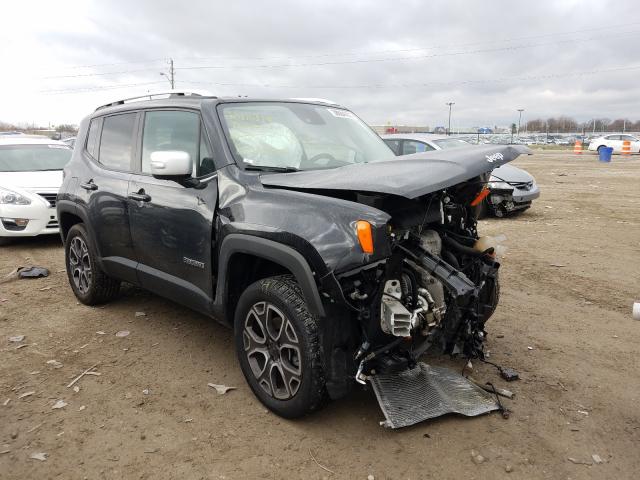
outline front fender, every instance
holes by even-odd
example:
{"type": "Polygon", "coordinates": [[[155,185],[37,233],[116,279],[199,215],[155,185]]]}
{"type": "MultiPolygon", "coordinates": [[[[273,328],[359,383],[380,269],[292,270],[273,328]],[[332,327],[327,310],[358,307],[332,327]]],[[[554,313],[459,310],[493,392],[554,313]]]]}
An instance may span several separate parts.
{"type": "Polygon", "coordinates": [[[308,308],[311,313],[321,317],[326,315],[312,270],[304,257],[290,246],[257,236],[238,233],[233,233],[225,236],[220,247],[218,266],[218,287],[214,304],[214,308],[219,311],[224,311],[224,307],[228,294],[228,267],[231,257],[236,253],[244,253],[263,258],[281,265],[293,274],[301,288],[308,308]]]}

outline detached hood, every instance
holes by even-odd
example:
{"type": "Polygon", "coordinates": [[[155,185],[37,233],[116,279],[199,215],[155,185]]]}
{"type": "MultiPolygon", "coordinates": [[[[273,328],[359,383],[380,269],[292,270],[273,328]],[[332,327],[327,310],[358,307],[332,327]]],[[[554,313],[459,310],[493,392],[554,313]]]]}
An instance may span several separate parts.
{"type": "Polygon", "coordinates": [[[437,151],[394,157],[386,161],[350,165],[333,169],[304,171],[289,173],[263,174],[260,178],[262,184],[271,187],[280,187],[298,190],[344,190],[391,194],[412,199],[458,184],[492,170],[513,160],[522,154],[531,154],[530,150],[523,146],[506,146],[488,145],[437,151]]]}

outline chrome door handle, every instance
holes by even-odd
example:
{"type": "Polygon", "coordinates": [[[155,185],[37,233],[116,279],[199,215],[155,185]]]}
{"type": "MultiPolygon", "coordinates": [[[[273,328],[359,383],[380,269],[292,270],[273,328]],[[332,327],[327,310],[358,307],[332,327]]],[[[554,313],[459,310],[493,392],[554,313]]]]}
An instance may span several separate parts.
{"type": "Polygon", "coordinates": [[[137,201],[148,202],[151,200],[151,196],[147,194],[142,192],[143,193],[130,193],[127,198],[137,201]]]}
{"type": "Polygon", "coordinates": [[[94,191],[98,189],[98,187],[94,182],[93,184],[93,180],[88,181],[90,182],[80,184],[80,187],[88,191],[94,191]]]}

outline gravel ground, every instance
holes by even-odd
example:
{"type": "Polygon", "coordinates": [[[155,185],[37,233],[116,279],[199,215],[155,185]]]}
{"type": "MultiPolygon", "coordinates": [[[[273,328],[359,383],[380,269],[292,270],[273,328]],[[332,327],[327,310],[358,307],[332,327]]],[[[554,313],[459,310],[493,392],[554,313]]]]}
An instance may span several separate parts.
{"type": "MultiPolygon", "coordinates": [[[[21,241],[0,249],[0,276],[20,265],[35,264],[51,268],[50,278],[0,284],[0,479],[86,478],[186,478],[190,479],[289,478],[417,479],[424,478],[632,479],[640,472],[640,382],[640,323],[631,319],[632,301],[640,298],[640,158],[615,158],[611,164],[599,164],[593,155],[535,154],[515,162],[536,176],[543,194],[530,210],[510,219],[481,221],[482,234],[506,233],[509,248],[502,267],[502,302],[488,326],[491,360],[519,370],[522,380],[506,385],[489,365],[475,365],[476,377],[516,391],[516,399],[504,401],[513,412],[507,421],[496,413],[474,418],[448,416],[394,432],[378,426],[382,416],[372,392],[360,391],[303,420],[286,421],[270,413],[255,399],[245,383],[235,357],[231,331],[202,316],[138,289],[128,288],[117,301],[96,309],[77,304],[63,272],[63,251],[57,237],[21,241]],[[66,384],[94,364],[99,375],[86,375],[77,382],[78,392],[66,384]],[[207,383],[224,384],[238,388],[220,396],[207,383]],[[480,464],[473,460],[472,449],[485,458],[480,464]],[[26,335],[22,343],[8,341],[14,335],[26,335]],[[59,399],[67,403],[63,408],[52,408],[59,399]],[[45,452],[45,461],[30,457],[45,452]],[[131,333],[123,338],[114,334],[125,330],[131,333]],[[593,462],[594,453],[603,463],[593,462]]],[[[435,362],[461,368],[461,360],[431,359],[435,362]]]]}

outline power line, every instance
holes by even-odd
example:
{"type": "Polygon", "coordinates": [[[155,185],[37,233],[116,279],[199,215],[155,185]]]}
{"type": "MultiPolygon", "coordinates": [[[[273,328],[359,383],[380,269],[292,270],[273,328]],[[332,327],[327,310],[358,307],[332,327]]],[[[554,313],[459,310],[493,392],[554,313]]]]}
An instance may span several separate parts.
{"type": "MultiPolygon", "coordinates": [[[[638,34],[640,30],[621,32],[614,35],[599,36],[583,39],[568,39],[550,42],[506,46],[472,50],[466,50],[454,52],[443,52],[424,55],[417,55],[371,59],[342,60],[338,61],[301,63],[295,64],[290,63],[274,64],[242,65],[207,65],[176,67],[175,70],[235,69],[254,69],[277,68],[295,68],[315,66],[327,66],[353,64],[360,64],[414,60],[453,56],[459,56],[506,51],[513,51],[541,46],[556,45],[570,43],[579,43],[604,39],[618,38],[622,36],[638,34]]],[[[156,69],[137,69],[112,72],[101,72],[40,77],[47,80],[56,79],[83,78],[100,76],[121,75],[153,71],[156,69]]]]}
{"type": "MultiPolygon", "coordinates": [[[[586,76],[608,73],[640,70],[640,65],[619,67],[553,74],[503,77],[498,78],[462,80],[416,83],[390,84],[363,84],[341,85],[294,85],[272,84],[210,82],[184,81],[183,83],[189,85],[220,86],[255,88],[300,89],[310,90],[315,89],[340,90],[361,89],[373,89],[430,88],[457,86],[525,81],[531,81],[586,76]]],[[[145,83],[119,84],[97,87],[90,87],[78,89],[47,90],[38,92],[39,93],[54,95],[80,93],[113,89],[152,85],[165,82],[147,82],[145,83]]]]}
{"type": "Polygon", "coordinates": [[[347,56],[370,55],[392,53],[402,53],[406,52],[470,46],[486,44],[503,43],[555,36],[564,36],[594,31],[607,30],[618,28],[640,25],[639,21],[630,23],[591,28],[564,32],[555,32],[551,33],[494,40],[487,40],[476,42],[453,44],[434,45],[426,47],[419,47],[400,49],[394,49],[367,51],[338,52],[317,54],[285,56],[266,56],[258,57],[242,56],[188,57],[180,57],[179,60],[210,60],[214,59],[225,60],[280,60],[304,58],[339,57],[347,56]]]}
{"type": "Polygon", "coordinates": [[[583,71],[554,74],[504,77],[499,78],[463,80],[417,83],[387,84],[364,84],[342,85],[296,85],[241,83],[203,82],[193,81],[185,81],[184,84],[219,86],[248,87],[292,89],[379,89],[396,88],[396,89],[407,88],[441,87],[465,85],[501,83],[513,81],[528,81],[550,79],[575,77],[596,75],[598,74],[625,71],[632,71],[640,69],[640,65],[634,65],[623,67],[614,67],[606,69],[598,69],[583,71]]]}
{"type": "Polygon", "coordinates": [[[143,86],[156,85],[165,82],[161,81],[156,81],[154,82],[135,83],[125,84],[116,84],[97,87],[89,87],[73,89],[42,90],[37,93],[40,93],[50,95],[91,92],[134,87],[143,86]]]}
{"type": "MultiPolygon", "coordinates": [[[[619,24],[575,30],[564,32],[551,32],[543,34],[525,36],[465,43],[440,45],[433,45],[425,47],[419,47],[400,49],[392,49],[368,51],[332,52],[318,54],[279,56],[264,56],[260,57],[242,56],[237,56],[227,57],[223,56],[209,57],[175,57],[179,60],[209,60],[213,59],[228,60],[272,60],[285,59],[308,58],[336,57],[396,53],[456,47],[464,47],[484,44],[501,43],[557,36],[565,36],[589,32],[614,29],[640,25],[640,22],[631,22],[629,23],[619,24]]],[[[62,66],[58,68],[71,70],[76,69],[109,67],[114,66],[158,63],[166,60],[163,58],[108,63],[62,66]]]]}
{"type": "Polygon", "coordinates": [[[482,49],[458,51],[459,52],[446,52],[415,56],[390,57],[375,59],[365,59],[334,61],[327,62],[305,63],[291,64],[293,63],[248,65],[211,65],[199,66],[177,67],[176,70],[195,70],[218,69],[243,69],[286,68],[294,68],[316,66],[326,66],[375,63],[395,61],[418,60],[430,58],[446,57],[451,56],[462,56],[483,53],[488,53],[504,51],[512,51],[534,47],[600,40],[604,38],[609,39],[625,35],[640,33],[640,31],[632,31],[613,36],[610,35],[585,39],[570,39],[558,41],[534,44],[529,44],[482,49]]]}

